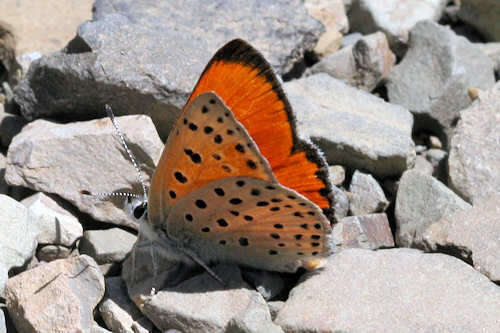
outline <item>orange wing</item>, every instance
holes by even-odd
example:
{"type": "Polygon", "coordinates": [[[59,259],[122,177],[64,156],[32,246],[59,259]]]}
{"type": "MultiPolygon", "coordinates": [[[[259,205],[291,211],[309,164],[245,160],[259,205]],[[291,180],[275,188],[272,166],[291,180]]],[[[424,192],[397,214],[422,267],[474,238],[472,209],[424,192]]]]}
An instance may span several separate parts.
{"type": "Polygon", "coordinates": [[[247,131],[256,143],[261,153],[268,161],[275,176],[281,184],[298,192],[318,205],[329,218],[333,220],[331,185],[328,179],[327,164],[316,147],[312,144],[299,139],[296,133],[295,119],[289,102],[274,72],[269,64],[260,53],[243,40],[237,39],[228,43],[218,51],[207,65],[189,99],[187,105],[200,94],[209,91],[215,92],[232,111],[237,120],[244,125],[247,131]]]}

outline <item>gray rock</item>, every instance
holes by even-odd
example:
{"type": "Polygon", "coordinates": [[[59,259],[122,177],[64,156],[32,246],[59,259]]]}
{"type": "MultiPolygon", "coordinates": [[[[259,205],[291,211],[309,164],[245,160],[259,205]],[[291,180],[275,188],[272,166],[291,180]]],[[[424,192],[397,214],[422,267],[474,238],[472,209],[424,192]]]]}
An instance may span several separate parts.
{"type": "Polygon", "coordinates": [[[329,172],[331,176],[331,180],[333,185],[337,186],[341,186],[344,183],[345,179],[345,169],[343,166],[339,165],[331,165],[333,166],[329,166],[329,172]]]}
{"type": "Polygon", "coordinates": [[[7,328],[6,326],[4,312],[2,310],[4,309],[0,309],[0,333],[5,333],[7,332],[7,328]]]}
{"type": "Polygon", "coordinates": [[[334,198],[334,216],[337,221],[341,219],[346,216],[347,216],[349,209],[349,199],[346,193],[341,189],[336,186],[332,186],[332,190],[334,198]]]}
{"type": "Polygon", "coordinates": [[[340,46],[342,39],[342,34],[347,33],[349,29],[349,25],[345,10],[343,0],[306,0],[304,4],[310,15],[322,23],[325,27],[325,32],[320,37],[313,51],[320,57],[323,57],[335,52],[340,46]]]}
{"type": "Polygon", "coordinates": [[[381,31],[386,34],[392,49],[397,53],[401,55],[404,50],[409,38],[409,32],[418,21],[425,20],[432,20],[436,21],[440,18],[447,1],[443,0],[432,0],[428,1],[412,0],[401,1],[397,0],[374,1],[366,0],[353,0],[351,8],[348,15],[351,27],[351,31],[357,31],[366,34],[381,31]]]}
{"type": "Polygon", "coordinates": [[[438,137],[431,135],[429,137],[429,144],[430,148],[440,149],[444,147],[443,146],[441,142],[438,137]]]}
{"type": "Polygon", "coordinates": [[[399,175],[414,164],[415,154],[414,144],[411,138],[413,119],[411,115],[405,108],[387,103],[381,99],[345,84],[324,73],[320,73],[301,79],[285,83],[285,88],[296,114],[298,128],[301,135],[316,142],[324,152],[329,164],[340,164],[349,168],[365,169],[378,176],[399,175]]]}
{"type": "Polygon", "coordinates": [[[426,175],[432,176],[434,172],[434,168],[432,164],[425,157],[421,155],[417,155],[416,158],[415,163],[415,167],[414,165],[413,170],[416,170],[426,175]]]}
{"type": "Polygon", "coordinates": [[[395,206],[395,214],[397,227],[396,234],[396,243],[400,246],[410,247],[417,246],[421,243],[423,233],[428,226],[442,218],[459,210],[469,209],[471,206],[454,193],[437,179],[414,170],[410,170],[405,172],[401,178],[397,194],[395,206]]]}
{"type": "Polygon", "coordinates": [[[64,208],[57,202],[43,193],[38,193],[21,201],[24,205],[32,211],[33,215],[37,220],[40,233],[38,237],[38,243],[43,244],[62,245],[70,248],[83,234],[83,229],[77,218],[64,208]]]}
{"type": "Polygon", "coordinates": [[[136,240],[136,236],[126,231],[119,228],[110,228],[112,229],[100,230],[88,230],[84,232],[83,237],[80,241],[79,248],[80,253],[89,255],[99,264],[105,264],[123,261],[132,248],[136,240]]]}
{"type": "MultiPolygon", "coordinates": [[[[5,178],[8,184],[27,187],[40,192],[54,193],[70,202],[81,211],[89,214],[97,220],[137,228],[136,221],[127,216],[122,207],[125,200],[123,197],[102,199],[81,194],[82,189],[97,193],[123,192],[142,193],[141,188],[137,180],[137,173],[122,146],[110,120],[105,118],[97,120],[64,124],[57,124],[42,120],[35,121],[24,127],[22,132],[15,137],[9,148],[5,178]]],[[[162,151],[163,144],[157,135],[153,124],[149,116],[138,115],[116,118],[142,171],[147,185],[162,151]]]]}
{"type": "Polygon", "coordinates": [[[146,3],[129,0],[99,0],[94,3],[92,20],[82,24],[79,28],[76,36],[63,51],[35,61],[22,83],[15,89],[16,100],[20,105],[23,116],[27,118],[71,116],[86,119],[104,114],[103,106],[106,102],[115,108],[117,115],[133,114],[140,112],[151,116],[163,138],[165,138],[203,69],[215,51],[225,43],[236,37],[245,39],[261,51],[279,74],[289,73],[296,63],[302,61],[304,53],[313,49],[320,35],[324,30],[322,24],[309,15],[301,0],[282,0],[270,2],[263,2],[256,0],[218,1],[208,7],[204,1],[196,0],[184,1],[182,7],[173,2],[152,2],[146,3]],[[192,11],[185,8],[197,8],[192,11]]]}
{"type": "Polygon", "coordinates": [[[22,128],[27,122],[21,117],[13,114],[6,113],[4,110],[4,105],[0,102],[0,146],[5,147],[9,146],[13,137],[20,132],[22,128]]]}
{"type": "Polygon", "coordinates": [[[280,301],[272,301],[267,303],[268,306],[270,311],[271,317],[273,321],[275,320],[277,315],[279,312],[283,307],[285,303],[286,302],[280,301]]]}
{"type": "Polygon", "coordinates": [[[383,212],[388,208],[389,203],[381,187],[375,179],[370,174],[366,174],[356,170],[353,174],[349,188],[350,196],[350,212],[354,215],[360,215],[383,212]]]}
{"type": "Polygon", "coordinates": [[[64,246],[58,245],[43,245],[38,248],[36,255],[37,259],[41,261],[48,262],[55,261],[53,260],[68,258],[72,253],[72,249],[64,246]]]}
{"type": "Polygon", "coordinates": [[[348,46],[353,45],[359,40],[363,38],[363,36],[361,33],[357,32],[353,32],[343,36],[341,46],[341,48],[344,48],[348,46]]]}
{"type": "Polygon", "coordinates": [[[20,55],[16,57],[16,59],[18,63],[21,67],[23,75],[27,73],[32,62],[42,57],[44,55],[40,52],[36,51],[35,52],[25,53],[20,55]]]}
{"type": "Polygon", "coordinates": [[[9,186],[8,185],[5,181],[6,158],[2,153],[3,152],[0,152],[0,194],[8,194],[9,190],[9,186]]]}
{"type": "Polygon", "coordinates": [[[356,249],[348,249],[332,257],[321,272],[314,273],[292,290],[288,299],[275,322],[287,332],[454,332],[487,332],[497,330],[500,311],[500,288],[491,282],[468,265],[453,257],[441,254],[424,254],[416,250],[406,249],[395,249],[375,251],[356,249]]]}
{"type": "Polygon", "coordinates": [[[244,279],[253,286],[255,286],[255,288],[262,296],[266,301],[274,298],[284,292],[286,283],[283,277],[280,273],[268,271],[256,270],[243,270],[242,273],[244,279]]]}
{"type": "Polygon", "coordinates": [[[92,333],[112,333],[112,331],[110,331],[100,326],[96,323],[94,322],[91,327],[89,332],[92,333]]]}
{"type": "Polygon", "coordinates": [[[402,105],[415,114],[415,130],[426,129],[442,136],[443,142],[447,147],[452,129],[457,120],[459,111],[470,104],[470,100],[467,94],[467,88],[490,88],[494,83],[493,63],[483,52],[463,37],[458,36],[450,29],[430,21],[418,22],[411,31],[411,37],[408,51],[401,63],[394,67],[389,76],[387,87],[389,99],[392,103],[402,105]]]}
{"type": "Polygon", "coordinates": [[[153,324],[144,316],[130,299],[127,294],[125,286],[121,277],[110,277],[105,280],[106,287],[106,291],[103,299],[99,306],[99,312],[107,327],[114,332],[131,333],[145,333],[153,331],[153,324]]]}
{"type": "Polygon", "coordinates": [[[499,125],[500,121],[500,83],[497,83],[491,90],[479,93],[478,99],[468,108],[460,113],[461,118],[452,137],[450,151],[448,160],[449,180],[450,187],[468,201],[474,204],[495,193],[500,193],[500,174],[498,170],[500,163],[500,154],[498,148],[500,137],[499,125]]]}
{"type": "Polygon", "coordinates": [[[430,162],[433,168],[433,172],[432,175],[437,178],[441,180],[447,180],[446,170],[448,153],[444,150],[432,148],[426,151],[424,155],[426,159],[430,162]]]}
{"type": "Polygon", "coordinates": [[[94,260],[86,255],[72,258],[57,260],[37,267],[10,278],[6,284],[5,293],[6,304],[12,319],[18,331],[23,332],[87,332],[93,324],[93,309],[100,301],[104,293],[104,278],[100,273],[94,260]]]}
{"type": "Polygon", "coordinates": [[[461,0],[461,5],[458,14],[459,18],[471,25],[481,33],[482,33],[485,38],[490,41],[499,41],[500,39],[500,16],[500,3],[496,0],[461,0]]]}
{"type": "Polygon", "coordinates": [[[227,333],[258,333],[262,332],[279,333],[283,333],[283,330],[272,322],[270,311],[265,301],[262,297],[253,294],[246,309],[242,311],[238,314],[229,322],[225,331],[227,333]]]}
{"type": "Polygon", "coordinates": [[[249,305],[256,298],[262,297],[259,293],[251,289],[243,280],[237,266],[221,265],[214,267],[215,272],[228,286],[223,287],[206,273],[194,277],[183,282],[176,287],[162,290],[141,300],[141,311],[154,323],[156,327],[163,331],[167,329],[176,329],[183,332],[224,332],[226,327],[231,320],[249,309],[249,305]]]}
{"type": "Polygon", "coordinates": [[[500,42],[495,42],[493,43],[480,43],[474,44],[477,46],[489,57],[494,64],[494,67],[496,72],[499,77],[500,75],[500,42]]]}
{"type": "Polygon", "coordinates": [[[464,211],[459,211],[451,216],[445,217],[430,225],[425,231],[423,235],[423,244],[426,250],[433,251],[440,251],[450,253],[470,263],[479,271],[496,283],[500,283],[500,225],[499,221],[500,211],[500,194],[496,194],[491,196],[468,210],[464,211]]]}
{"type": "Polygon", "coordinates": [[[19,268],[26,264],[34,255],[37,245],[37,239],[39,231],[36,221],[32,214],[24,205],[5,195],[0,194],[0,288],[0,297],[4,297],[4,287],[8,277],[8,272],[13,268],[19,268]]]}
{"type": "Polygon", "coordinates": [[[381,81],[387,77],[392,67],[394,66],[396,58],[390,49],[385,34],[378,32],[373,34],[365,36],[358,40],[354,45],[346,47],[326,57],[311,67],[310,73],[325,73],[355,87],[370,91],[374,89],[381,81]]]}
{"type": "Polygon", "coordinates": [[[333,240],[336,253],[345,248],[361,248],[373,250],[383,248],[394,247],[394,242],[392,234],[386,214],[382,213],[383,214],[373,214],[345,217],[333,226],[333,240]]]}

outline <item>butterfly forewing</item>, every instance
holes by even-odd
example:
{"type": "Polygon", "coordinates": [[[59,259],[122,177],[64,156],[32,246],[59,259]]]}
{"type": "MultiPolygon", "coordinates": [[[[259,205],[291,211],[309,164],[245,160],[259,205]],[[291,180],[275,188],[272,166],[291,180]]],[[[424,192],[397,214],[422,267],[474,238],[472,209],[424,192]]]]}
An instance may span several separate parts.
{"type": "Polygon", "coordinates": [[[215,181],[189,194],[177,202],[172,208],[166,228],[169,236],[194,252],[206,262],[215,261],[231,262],[262,269],[287,272],[293,272],[300,266],[312,268],[323,258],[329,255],[331,229],[330,224],[318,206],[296,192],[273,182],[247,177],[232,177],[215,181]]]}
{"type": "Polygon", "coordinates": [[[199,96],[188,104],[181,116],[177,121],[168,139],[163,153],[152,180],[149,202],[149,213],[150,219],[154,224],[164,222],[172,205],[187,194],[204,186],[215,180],[227,177],[246,176],[270,181],[274,180],[269,164],[263,157],[243,126],[235,119],[232,113],[216,94],[209,92],[199,96]]]}

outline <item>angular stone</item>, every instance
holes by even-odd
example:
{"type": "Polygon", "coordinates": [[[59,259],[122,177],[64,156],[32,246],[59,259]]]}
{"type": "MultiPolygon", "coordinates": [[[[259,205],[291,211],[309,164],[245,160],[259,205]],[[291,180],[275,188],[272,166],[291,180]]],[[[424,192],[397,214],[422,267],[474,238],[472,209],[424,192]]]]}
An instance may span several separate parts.
{"type": "Polygon", "coordinates": [[[479,271],[496,283],[500,283],[500,193],[486,198],[469,210],[457,212],[451,216],[445,217],[430,225],[425,231],[423,235],[423,245],[426,250],[444,252],[452,254],[470,263],[479,271]]]}
{"type": "Polygon", "coordinates": [[[497,76],[500,76],[500,42],[495,42],[493,43],[480,43],[474,44],[477,46],[490,58],[494,65],[495,70],[497,74],[497,76]]]}
{"type": "Polygon", "coordinates": [[[103,299],[99,306],[99,311],[107,327],[114,332],[139,333],[153,332],[153,324],[144,316],[130,299],[127,294],[125,286],[121,277],[110,277],[105,280],[106,287],[106,291],[103,299]]]}
{"type": "Polygon", "coordinates": [[[468,201],[474,204],[481,201],[495,193],[500,193],[500,172],[498,171],[500,163],[500,154],[498,150],[498,144],[500,140],[499,126],[500,122],[500,83],[497,83],[491,90],[479,93],[478,99],[468,108],[460,113],[460,118],[451,141],[450,153],[448,159],[449,181],[450,187],[468,201]]]}
{"type": "Polygon", "coordinates": [[[82,237],[83,229],[78,219],[65,209],[57,202],[43,193],[38,193],[21,201],[24,205],[32,211],[33,215],[38,221],[38,225],[40,232],[38,239],[38,244],[43,244],[62,245],[67,247],[71,247],[75,243],[78,238],[82,237]]]}
{"type": "Polygon", "coordinates": [[[264,299],[259,295],[253,294],[246,309],[237,314],[227,325],[226,333],[258,333],[262,332],[277,333],[283,333],[283,330],[272,322],[270,311],[264,299]]]}
{"type": "Polygon", "coordinates": [[[366,174],[356,170],[353,175],[349,188],[350,196],[350,210],[353,215],[360,215],[383,212],[388,208],[389,203],[381,187],[375,179],[370,174],[366,174]]]}
{"type": "Polygon", "coordinates": [[[5,333],[7,332],[7,328],[6,326],[4,313],[1,309],[0,311],[0,333],[5,333]]]}
{"type": "Polygon", "coordinates": [[[442,183],[431,176],[426,175],[414,170],[410,170],[405,172],[401,178],[397,194],[395,206],[395,214],[397,227],[396,234],[396,243],[400,246],[408,247],[417,246],[421,243],[423,233],[428,226],[442,218],[459,210],[469,209],[471,206],[454,193],[442,183]]]}
{"type": "Polygon", "coordinates": [[[374,89],[383,79],[387,78],[391,69],[394,65],[396,60],[388,45],[385,35],[381,31],[373,34],[365,36],[358,40],[354,45],[346,47],[326,57],[311,67],[310,73],[325,73],[346,83],[355,87],[370,91],[374,89]]]}
{"type": "Polygon", "coordinates": [[[141,311],[154,323],[156,327],[163,331],[167,329],[176,329],[183,332],[223,332],[230,321],[241,313],[248,310],[255,297],[262,297],[259,293],[251,289],[243,280],[237,266],[220,265],[213,268],[214,272],[226,283],[227,287],[221,287],[220,283],[216,281],[206,273],[201,274],[183,282],[176,287],[163,290],[142,300],[141,311]]]}
{"type": "Polygon", "coordinates": [[[21,117],[13,114],[6,113],[4,110],[4,105],[0,103],[0,146],[4,147],[8,147],[13,137],[20,132],[22,128],[27,122],[21,117]]]}
{"type": "Polygon", "coordinates": [[[296,114],[298,129],[300,135],[317,143],[323,151],[329,164],[340,164],[346,167],[356,169],[365,169],[380,177],[395,175],[399,175],[414,164],[415,154],[414,144],[411,138],[413,119],[410,113],[403,107],[387,103],[381,99],[352,87],[323,73],[319,73],[305,78],[285,83],[285,88],[296,114]]]}
{"type": "Polygon", "coordinates": [[[344,183],[345,179],[345,169],[343,166],[339,165],[331,165],[333,166],[329,166],[329,171],[331,178],[332,184],[336,186],[340,186],[344,183]]]}
{"type": "Polygon", "coordinates": [[[80,253],[89,255],[99,264],[103,264],[123,261],[132,248],[137,238],[135,235],[119,228],[110,228],[112,229],[100,230],[89,230],[85,231],[79,245],[79,249],[80,253]]]}
{"type": "Polygon", "coordinates": [[[333,53],[340,47],[342,37],[342,33],[347,33],[349,29],[349,25],[345,10],[343,0],[306,0],[304,4],[310,15],[317,19],[324,25],[326,30],[320,37],[314,49],[315,52],[320,58],[333,53]]]}
{"type": "Polygon", "coordinates": [[[6,158],[2,153],[3,152],[0,152],[0,194],[8,194],[9,188],[8,184],[5,181],[6,158]]]}
{"type": "Polygon", "coordinates": [[[347,249],[332,257],[322,271],[314,273],[292,290],[288,299],[275,321],[279,325],[287,332],[418,332],[441,332],[446,331],[465,332],[497,331],[500,312],[500,288],[491,282],[468,265],[453,257],[441,254],[426,254],[410,249],[396,249],[373,251],[358,249],[347,249]]]}
{"type": "Polygon", "coordinates": [[[5,195],[0,194],[0,288],[0,297],[4,297],[4,287],[8,277],[8,272],[13,268],[19,268],[26,264],[34,255],[37,245],[37,239],[39,231],[36,221],[32,214],[24,205],[5,195]]]}
{"type": "Polygon", "coordinates": [[[348,15],[351,27],[351,31],[357,31],[366,34],[381,31],[386,34],[392,49],[401,54],[405,48],[409,38],[409,32],[417,22],[424,20],[432,20],[436,21],[440,18],[447,1],[443,0],[431,0],[427,1],[413,0],[407,0],[403,1],[395,0],[376,1],[366,0],[353,0],[352,6],[348,15]]]}
{"type": "Polygon", "coordinates": [[[6,285],[5,294],[7,307],[18,331],[23,332],[65,332],[88,331],[93,323],[93,310],[104,294],[104,278],[100,273],[94,260],[86,255],[72,258],[57,260],[37,267],[9,279],[6,285]]]}
{"type": "Polygon", "coordinates": [[[349,248],[361,248],[373,250],[383,248],[394,247],[394,241],[387,217],[385,213],[373,214],[345,217],[333,226],[333,241],[336,249],[334,252],[338,252],[342,249],[349,248]]]}
{"type": "Polygon", "coordinates": [[[500,41],[500,18],[500,3],[496,0],[461,0],[461,5],[458,14],[459,18],[475,28],[489,41],[500,41]]]}
{"type": "Polygon", "coordinates": [[[448,153],[443,150],[433,148],[425,151],[424,155],[427,161],[430,162],[433,168],[433,176],[439,179],[446,179],[446,165],[448,153]]]}
{"type": "MultiPolygon", "coordinates": [[[[97,120],[64,124],[57,124],[42,120],[35,121],[24,127],[22,132],[13,139],[7,155],[7,166],[5,178],[8,184],[27,187],[37,191],[56,194],[72,203],[81,211],[89,214],[97,220],[137,228],[135,221],[125,214],[122,208],[125,199],[122,197],[101,199],[81,194],[82,189],[97,193],[123,192],[142,193],[141,188],[137,180],[137,174],[131,161],[120,143],[119,139],[109,119],[105,118],[97,120]]],[[[136,115],[116,118],[142,171],[147,184],[161,153],[163,146],[149,117],[136,115]]]]}
{"type": "Polygon", "coordinates": [[[320,35],[324,30],[323,25],[309,15],[302,1],[298,0],[269,2],[241,0],[221,2],[216,6],[207,6],[204,0],[184,1],[182,7],[173,2],[152,2],[146,3],[129,0],[112,2],[98,0],[93,5],[93,19],[82,24],[79,28],[76,36],[63,51],[35,61],[25,78],[15,91],[16,100],[24,117],[28,119],[51,116],[89,119],[104,114],[103,107],[105,103],[112,105],[118,115],[143,113],[151,116],[161,136],[165,138],[203,69],[215,51],[230,40],[238,37],[246,40],[262,52],[279,74],[289,73],[297,63],[302,61],[305,51],[312,51],[320,35]]]}
{"type": "Polygon", "coordinates": [[[440,136],[447,147],[452,129],[459,115],[459,111],[470,104],[470,100],[467,94],[467,88],[478,88],[485,89],[491,87],[495,82],[492,62],[481,50],[468,41],[464,37],[458,36],[450,29],[430,21],[418,22],[411,31],[411,38],[408,52],[400,63],[394,67],[389,76],[387,87],[389,99],[392,103],[402,105],[411,111],[415,116],[415,132],[424,129],[440,136]]]}
{"type": "Polygon", "coordinates": [[[332,190],[334,198],[334,216],[336,220],[339,220],[344,217],[347,216],[349,209],[349,199],[347,195],[343,190],[338,187],[334,185],[333,184],[332,189],[332,190]]]}
{"type": "Polygon", "coordinates": [[[36,256],[38,260],[46,262],[50,262],[58,259],[62,259],[66,258],[70,256],[72,252],[72,249],[64,246],[58,245],[45,245],[40,247],[37,251],[37,252],[36,256]]]}
{"type": "Polygon", "coordinates": [[[251,284],[262,296],[266,301],[274,298],[280,295],[285,291],[285,287],[286,281],[280,273],[268,271],[260,270],[243,270],[242,273],[244,280],[251,284]]]}
{"type": "Polygon", "coordinates": [[[285,303],[284,301],[272,301],[267,303],[268,306],[271,314],[271,317],[273,321],[276,319],[277,315],[279,312],[283,307],[285,303]]]}
{"type": "Polygon", "coordinates": [[[424,174],[431,176],[433,175],[434,169],[433,165],[423,156],[421,155],[417,155],[416,158],[415,163],[415,167],[414,165],[413,170],[416,170],[424,174]]]}

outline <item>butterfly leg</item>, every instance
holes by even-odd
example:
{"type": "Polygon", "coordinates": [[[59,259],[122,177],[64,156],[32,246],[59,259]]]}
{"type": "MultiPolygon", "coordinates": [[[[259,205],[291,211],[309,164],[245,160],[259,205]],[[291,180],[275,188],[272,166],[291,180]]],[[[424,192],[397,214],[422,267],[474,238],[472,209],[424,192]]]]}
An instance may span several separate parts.
{"type": "Polygon", "coordinates": [[[181,251],[192,260],[206,270],[209,275],[217,281],[224,287],[226,287],[226,283],[207,265],[193,252],[190,250],[179,246],[179,250],[181,251]]]}

